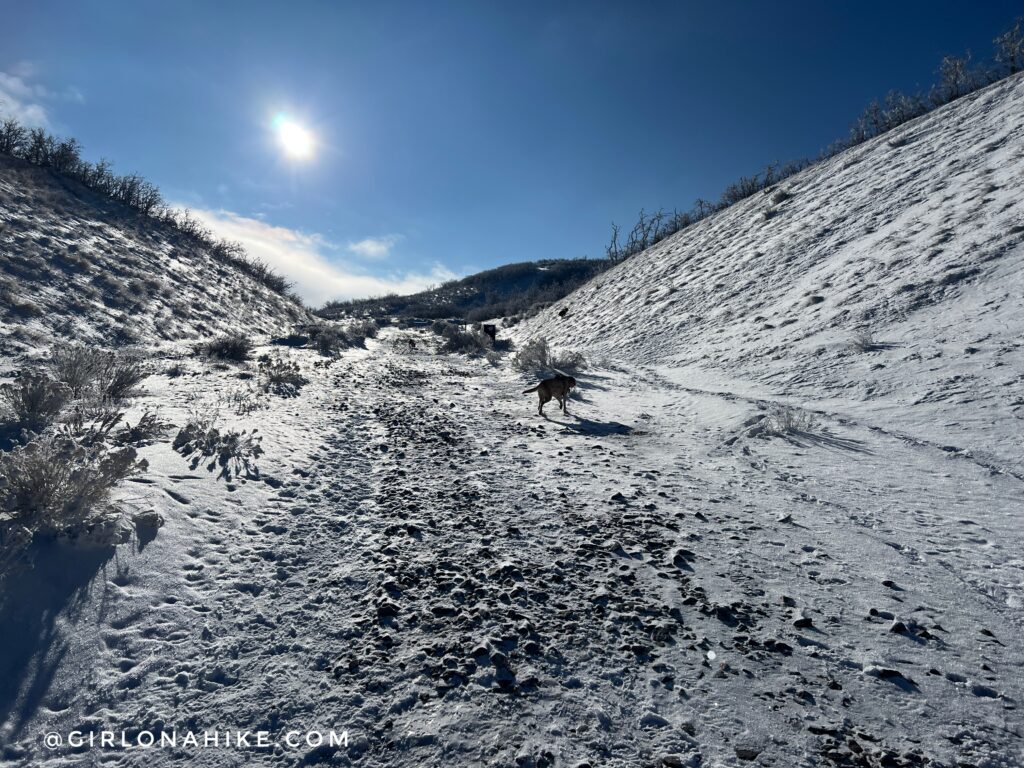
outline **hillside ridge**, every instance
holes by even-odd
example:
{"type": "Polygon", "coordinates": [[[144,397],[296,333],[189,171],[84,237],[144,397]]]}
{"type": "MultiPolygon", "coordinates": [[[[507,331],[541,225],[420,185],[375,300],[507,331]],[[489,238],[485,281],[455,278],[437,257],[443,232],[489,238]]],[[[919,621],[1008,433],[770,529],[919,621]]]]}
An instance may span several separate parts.
{"type": "Polygon", "coordinates": [[[940,424],[947,441],[1013,457],[1018,451],[1013,433],[1019,428],[1024,391],[1021,381],[1024,300],[1024,75],[1017,74],[808,168],[778,186],[717,213],[602,274],[515,330],[519,339],[541,335],[562,346],[660,370],[672,379],[766,396],[773,394],[845,410],[875,410],[877,417],[914,433],[915,408],[940,424]],[[967,399],[983,406],[958,414],[967,399]]]}
{"type": "Polygon", "coordinates": [[[227,260],[216,258],[208,247],[151,217],[143,216],[61,175],[16,158],[0,155],[0,340],[8,354],[49,346],[56,340],[98,343],[104,346],[186,341],[234,331],[268,334],[285,330],[291,323],[307,321],[310,316],[293,298],[275,293],[227,260]]]}

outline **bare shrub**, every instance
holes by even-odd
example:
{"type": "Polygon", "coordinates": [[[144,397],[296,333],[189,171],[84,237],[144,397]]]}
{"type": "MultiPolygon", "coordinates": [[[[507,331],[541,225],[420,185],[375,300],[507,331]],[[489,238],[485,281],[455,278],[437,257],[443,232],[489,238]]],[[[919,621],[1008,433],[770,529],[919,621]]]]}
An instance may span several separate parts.
{"type": "Polygon", "coordinates": [[[111,353],[106,356],[99,373],[98,382],[99,394],[104,402],[120,402],[130,397],[134,394],[137,387],[150,373],[141,358],[117,353],[111,353]]]}
{"type": "Polygon", "coordinates": [[[788,406],[773,406],[763,422],[763,434],[774,436],[782,436],[796,434],[806,434],[814,432],[818,426],[817,419],[809,412],[788,406]]]}
{"type": "Polygon", "coordinates": [[[133,395],[137,386],[150,374],[140,356],[91,349],[81,345],[66,345],[55,348],[52,352],[49,367],[56,379],[68,387],[75,398],[94,396],[104,402],[119,402],[133,395]]]}
{"type": "Polygon", "coordinates": [[[475,355],[484,354],[492,350],[492,342],[489,336],[477,330],[464,331],[453,325],[449,325],[444,334],[445,342],[442,347],[442,351],[446,353],[475,355]]]}
{"type": "Polygon", "coordinates": [[[241,416],[248,415],[267,406],[266,398],[264,393],[250,386],[233,390],[224,395],[223,402],[229,406],[234,414],[241,416]]]}
{"type": "Polygon", "coordinates": [[[1024,31],[1022,31],[1022,18],[1017,18],[1013,26],[994,40],[996,47],[995,60],[1005,68],[1006,73],[1012,75],[1024,69],[1024,31]]]}
{"type": "Polygon", "coordinates": [[[192,470],[208,459],[207,470],[214,471],[220,466],[219,476],[228,479],[244,472],[246,477],[259,477],[259,470],[255,460],[264,452],[260,444],[262,437],[257,434],[257,430],[239,432],[227,430],[222,432],[215,426],[216,414],[194,414],[173,440],[173,449],[190,460],[192,470]]]}
{"type": "Polygon", "coordinates": [[[145,469],[146,461],[138,461],[135,449],[128,447],[111,450],[101,444],[85,446],[66,434],[59,433],[33,439],[27,444],[0,455],[0,508],[4,524],[26,529],[35,539],[79,532],[104,514],[96,509],[108,498],[110,490],[119,482],[132,474],[145,469]]]}
{"type": "Polygon", "coordinates": [[[584,370],[587,366],[587,360],[582,353],[570,350],[553,351],[545,338],[535,338],[525,343],[514,357],[512,361],[513,367],[524,373],[539,374],[548,371],[559,371],[569,374],[573,374],[584,370]]]}
{"type": "Polygon", "coordinates": [[[86,390],[98,376],[104,362],[104,355],[101,351],[78,344],[57,346],[52,351],[49,367],[56,379],[69,387],[74,397],[81,397],[86,390]]]}
{"type": "Polygon", "coordinates": [[[308,379],[302,374],[299,365],[293,361],[265,356],[260,359],[259,366],[262,387],[265,392],[287,397],[297,396],[302,387],[308,383],[308,379]]]}
{"type": "Polygon", "coordinates": [[[252,339],[241,333],[231,333],[206,342],[198,347],[197,351],[210,357],[239,362],[247,360],[254,346],[252,339]]]}
{"type": "Polygon", "coordinates": [[[379,331],[379,324],[374,319],[366,319],[350,323],[346,330],[349,336],[362,338],[376,338],[379,331]]]}
{"type": "Polygon", "coordinates": [[[550,351],[546,338],[535,338],[526,342],[512,360],[513,367],[525,373],[534,373],[547,369],[549,365],[550,351]]]}
{"type": "Polygon", "coordinates": [[[586,358],[582,353],[571,350],[561,350],[552,354],[550,358],[550,367],[554,370],[560,371],[571,374],[585,370],[589,366],[586,358]]]}
{"type": "Polygon", "coordinates": [[[862,352],[867,352],[874,351],[880,348],[880,344],[869,330],[862,330],[854,334],[851,340],[851,346],[856,350],[862,352]]]}
{"type": "Polygon", "coordinates": [[[432,331],[446,340],[440,350],[446,353],[457,353],[474,355],[487,353],[493,349],[493,343],[490,337],[483,333],[478,324],[468,331],[453,323],[442,320],[435,320],[430,326],[432,331]]]}
{"type": "Polygon", "coordinates": [[[37,430],[47,425],[56,418],[72,396],[71,389],[64,384],[56,381],[43,374],[30,372],[22,372],[13,383],[8,383],[0,386],[0,401],[12,413],[15,424],[26,429],[37,430]]]}
{"type": "Polygon", "coordinates": [[[106,405],[95,406],[88,403],[79,403],[73,409],[61,426],[60,431],[85,446],[91,446],[106,443],[109,439],[112,431],[123,417],[123,413],[106,405]]]}
{"type": "Polygon", "coordinates": [[[325,357],[331,357],[337,354],[340,350],[348,345],[348,338],[341,330],[333,326],[325,325],[313,327],[310,332],[312,339],[320,354],[325,357]]]}
{"type": "Polygon", "coordinates": [[[116,440],[119,444],[140,447],[151,444],[166,436],[173,425],[160,417],[159,411],[146,409],[134,426],[126,421],[123,427],[116,435],[116,440]]]}

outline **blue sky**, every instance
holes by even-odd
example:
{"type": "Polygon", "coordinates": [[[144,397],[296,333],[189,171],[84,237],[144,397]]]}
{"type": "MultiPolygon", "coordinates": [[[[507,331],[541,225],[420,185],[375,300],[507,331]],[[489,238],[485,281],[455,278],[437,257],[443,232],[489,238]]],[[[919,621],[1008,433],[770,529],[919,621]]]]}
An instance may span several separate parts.
{"type": "Polygon", "coordinates": [[[866,103],[893,88],[911,90],[929,85],[942,55],[971,49],[979,59],[991,55],[991,39],[1024,10],[1018,2],[482,2],[100,2],[35,0],[10,4],[0,31],[0,96],[9,111],[81,140],[89,158],[108,157],[121,172],[136,171],[159,185],[169,200],[192,208],[220,233],[244,240],[253,251],[293,277],[308,301],[409,289],[512,261],[602,255],[612,220],[629,225],[640,208],[688,208],[697,196],[715,198],[728,182],[774,161],[812,155],[841,135],[866,103]],[[311,157],[297,162],[283,152],[271,122],[282,113],[313,134],[315,146],[311,157]]]}

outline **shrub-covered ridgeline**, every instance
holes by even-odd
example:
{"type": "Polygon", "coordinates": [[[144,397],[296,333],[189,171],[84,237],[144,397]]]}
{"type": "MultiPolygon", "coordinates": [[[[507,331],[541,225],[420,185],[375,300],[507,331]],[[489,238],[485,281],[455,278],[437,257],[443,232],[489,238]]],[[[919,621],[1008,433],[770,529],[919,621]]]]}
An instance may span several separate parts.
{"type": "MultiPolygon", "coordinates": [[[[642,209],[633,228],[624,236],[619,226],[613,223],[611,239],[606,249],[608,263],[613,264],[641,252],[681,230],[760,191],[766,191],[812,164],[827,159],[970,93],[1024,70],[1024,20],[1018,18],[1009,29],[994,39],[993,59],[974,66],[969,53],[962,57],[946,56],[940,63],[937,82],[925,93],[906,94],[894,89],[881,101],[873,100],[851,127],[849,135],[833,143],[814,160],[805,158],[782,165],[775,162],[751,177],[743,177],[726,188],[717,202],[698,199],[689,211],[667,213],[663,209],[649,215],[642,209]]],[[[772,203],[780,203],[788,194],[783,190],[776,190],[772,203]]]]}
{"type": "Polygon", "coordinates": [[[462,317],[472,322],[523,314],[557,301],[608,267],[604,260],[586,259],[565,259],[515,263],[477,273],[418,293],[405,296],[394,294],[374,298],[330,302],[316,312],[326,318],[359,317],[387,318],[392,316],[431,319],[462,317]]]}
{"type": "Polygon", "coordinates": [[[263,261],[250,257],[240,243],[218,238],[187,211],[168,207],[156,185],[135,174],[118,175],[113,172],[111,163],[105,159],[94,163],[82,159],[80,143],[74,138],[60,139],[39,128],[27,128],[12,117],[0,121],[0,153],[18,158],[76,181],[104,197],[174,229],[208,251],[215,258],[231,264],[276,293],[301,303],[300,299],[291,291],[292,285],[286,278],[275,272],[263,261]]]}

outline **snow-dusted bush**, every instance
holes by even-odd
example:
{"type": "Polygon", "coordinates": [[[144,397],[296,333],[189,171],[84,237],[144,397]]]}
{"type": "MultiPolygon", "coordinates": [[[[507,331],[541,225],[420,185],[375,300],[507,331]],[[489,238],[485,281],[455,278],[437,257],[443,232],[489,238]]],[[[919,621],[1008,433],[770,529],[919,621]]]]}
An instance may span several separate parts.
{"type": "Polygon", "coordinates": [[[436,320],[431,326],[433,332],[443,337],[445,341],[441,350],[446,353],[475,355],[484,354],[493,349],[493,343],[490,337],[477,328],[465,331],[455,324],[440,320],[436,320]]]}
{"type": "Polygon", "coordinates": [[[347,337],[339,328],[324,324],[326,325],[315,326],[310,329],[310,335],[320,354],[325,357],[330,357],[335,355],[342,349],[349,345],[349,341],[347,337]]]}
{"type": "Polygon", "coordinates": [[[878,349],[879,344],[870,331],[866,330],[862,330],[854,334],[851,340],[851,346],[856,350],[862,352],[868,352],[878,349]]]}
{"type": "Polygon", "coordinates": [[[788,406],[773,406],[768,415],[764,420],[762,434],[777,436],[782,436],[796,434],[806,434],[815,431],[818,425],[815,416],[809,412],[788,406]]]}
{"type": "Polygon", "coordinates": [[[38,430],[47,425],[56,418],[72,396],[72,390],[61,382],[55,381],[45,374],[34,372],[21,372],[14,382],[0,386],[0,402],[12,414],[15,425],[32,430],[38,430]]]}
{"type": "Polygon", "coordinates": [[[304,385],[308,383],[308,379],[302,374],[297,363],[281,358],[272,358],[268,355],[260,358],[259,366],[262,388],[264,392],[290,397],[296,396],[304,385]]]}
{"type": "Polygon", "coordinates": [[[373,319],[357,320],[350,323],[346,330],[347,336],[358,338],[376,338],[379,331],[379,324],[373,319]]]}
{"type": "Polygon", "coordinates": [[[525,373],[533,373],[547,369],[550,353],[549,345],[545,338],[535,338],[526,342],[512,360],[513,367],[525,373]]]}
{"type": "Polygon", "coordinates": [[[448,335],[442,348],[444,352],[473,355],[485,354],[492,350],[492,342],[489,336],[478,331],[466,331],[456,330],[456,332],[448,335]]]}
{"type": "Polygon", "coordinates": [[[554,370],[560,371],[571,374],[584,370],[589,366],[585,356],[580,352],[572,350],[561,350],[552,354],[550,361],[550,367],[554,370]]]}
{"type": "Polygon", "coordinates": [[[130,447],[111,449],[101,443],[86,446],[64,432],[34,438],[28,444],[0,454],[0,524],[7,532],[12,528],[26,529],[34,540],[79,532],[107,514],[101,506],[115,485],[132,474],[145,469],[146,461],[138,461],[136,451],[130,447]]]}
{"type": "Polygon", "coordinates": [[[134,426],[126,421],[123,427],[116,435],[116,440],[119,444],[139,447],[151,444],[157,440],[167,435],[173,425],[163,420],[157,411],[145,410],[134,426]]]}
{"type": "Polygon", "coordinates": [[[232,333],[217,338],[200,345],[197,351],[210,357],[241,362],[247,360],[254,345],[251,339],[242,333],[232,333]]]}
{"type": "Polygon", "coordinates": [[[104,353],[97,349],[77,344],[68,344],[56,347],[52,350],[49,367],[57,381],[62,382],[70,388],[74,397],[80,397],[97,378],[104,362],[104,353]]]}
{"type": "Polygon", "coordinates": [[[59,429],[61,433],[72,438],[81,445],[90,446],[104,444],[112,440],[111,433],[123,417],[123,412],[115,409],[106,404],[84,403],[78,403],[65,418],[59,429]]]}
{"type": "Polygon", "coordinates": [[[128,398],[134,394],[137,386],[150,374],[141,358],[134,356],[117,353],[109,353],[105,357],[98,376],[99,392],[103,401],[110,402],[119,402],[128,398]]]}
{"type": "Polygon", "coordinates": [[[93,349],[80,345],[62,345],[52,351],[48,367],[56,379],[68,387],[75,398],[95,398],[104,402],[119,402],[128,398],[134,393],[136,388],[150,373],[141,358],[135,355],[93,349]]]}
{"type": "Polygon", "coordinates": [[[219,476],[229,478],[244,472],[247,477],[259,477],[259,470],[254,460],[264,453],[261,444],[262,437],[257,434],[258,430],[236,432],[228,430],[222,431],[215,426],[217,413],[201,414],[196,413],[191,416],[189,421],[179,432],[173,442],[173,449],[190,460],[193,470],[208,459],[207,470],[214,471],[219,465],[221,469],[219,476]]]}
{"type": "Polygon", "coordinates": [[[532,374],[540,374],[550,371],[560,371],[568,374],[572,374],[584,370],[587,366],[587,360],[582,353],[570,350],[553,351],[544,337],[528,340],[520,349],[512,360],[513,367],[522,372],[532,374]]]}

